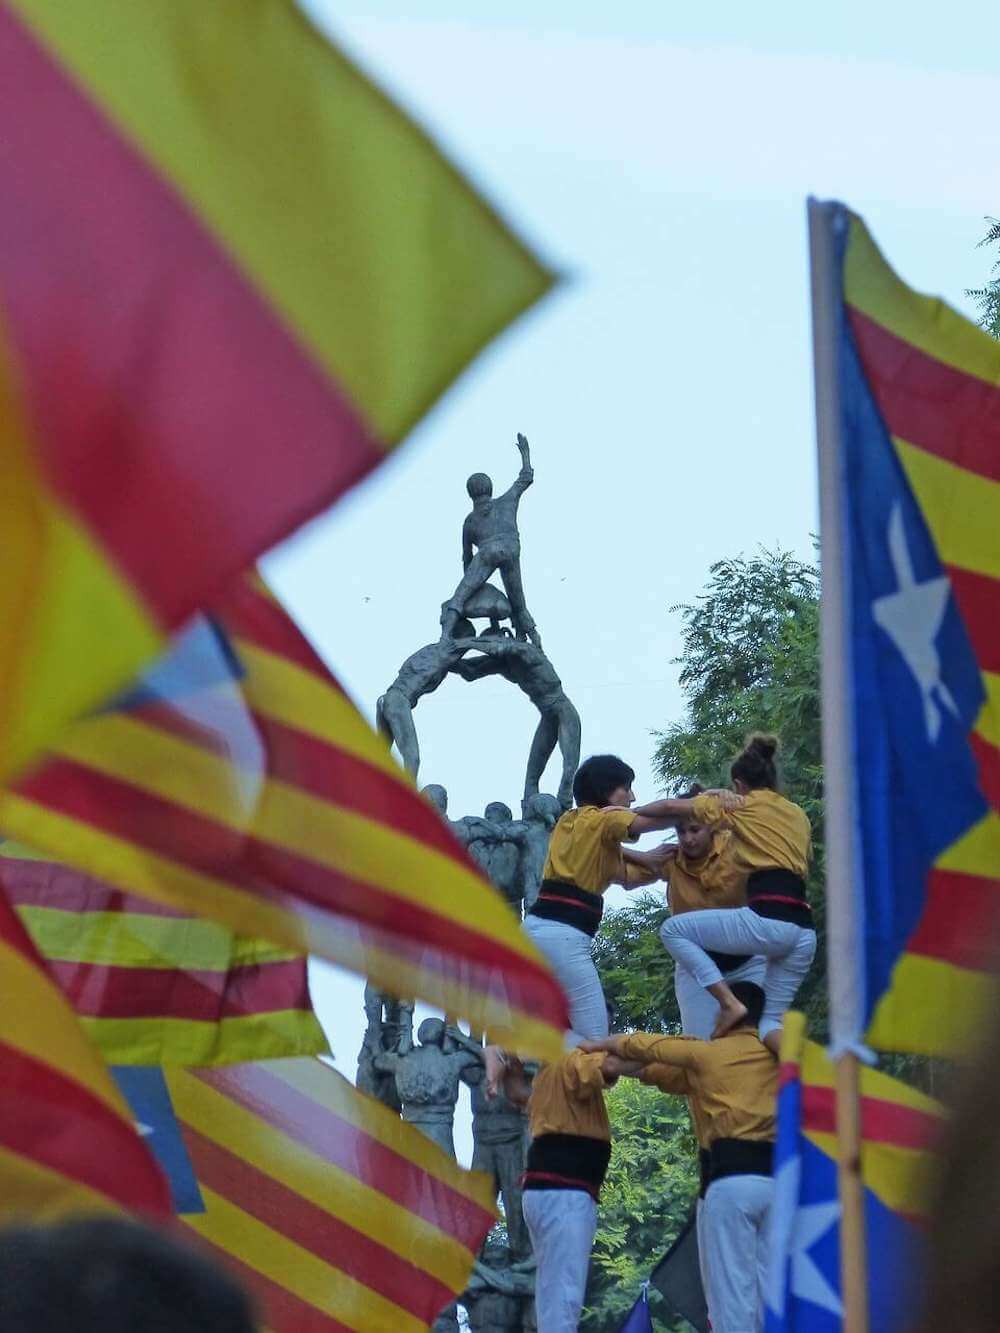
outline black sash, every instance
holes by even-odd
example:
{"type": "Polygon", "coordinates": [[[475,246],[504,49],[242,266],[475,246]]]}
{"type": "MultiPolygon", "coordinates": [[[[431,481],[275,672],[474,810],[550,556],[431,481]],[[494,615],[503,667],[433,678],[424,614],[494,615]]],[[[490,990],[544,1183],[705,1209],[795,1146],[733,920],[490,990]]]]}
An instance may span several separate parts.
{"type": "Polygon", "coordinates": [[[602,895],[584,890],[569,882],[553,879],[544,879],[538,897],[529,910],[529,914],[548,920],[558,921],[570,925],[592,937],[596,934],[602,918],[604,905],[602,895]]]}
{"type": "Polygon", "coordinates": [[[758,1141],[738,1139],[719,1139],[712,1144],[709,1153],[709,1182],[730,1176],[743,1174],[772,1175],[774,1143],[770,1141],[758,1141]]]}
{"type": "Polygon", "coordinates": [[[807,928],[813,928],[812,911],[806,898],[805,883],[802,877],[789,870],[781,868],[771,868],[754,872],[747,879],[747,905],[764,918],[786,921],[807,928]]]}
{"type": "Polygon", "coordinates": [[[547,1133],[533,1139],[528,1150],[527,1167],[522,1180],[523,1190],[575,1190],[587,1192],[597,1200],[607,1170],[611,1152],[611,1143],[606,1140],[571,1134],[547,1133]]]}

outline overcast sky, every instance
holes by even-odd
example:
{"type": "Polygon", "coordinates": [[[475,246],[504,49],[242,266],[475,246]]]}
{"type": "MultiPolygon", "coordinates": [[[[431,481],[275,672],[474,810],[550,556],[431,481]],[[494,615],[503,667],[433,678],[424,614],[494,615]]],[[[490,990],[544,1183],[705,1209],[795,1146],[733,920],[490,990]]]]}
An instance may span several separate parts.
{"type": "MultiPolygon", "coordinates": [[[[989,256],[976,248],[986,213],[997,212],[996,52],[1000,49],[1000,6],[959,1],[931,10],[889,0],[824,7],[721,0],[712,5],[492,2],[311,0],[307,6],[371,74],[412,112],[566,280],[560,288],[495,344],[372,479],[265,562],[277,590],[368,717],[405,656],[437,637],[439,608],[459,578],[466,476],[483,469],[504,489],[517,471],[516,431],[530,439],[537,480],[521,504],[523,582],[547,651],[583,718],[583,751],[617,750],[636,768],[639,799],[654,797],[650,732],[679,717],[677,602],[696,599],[713,560],[777,543],[807,557],[817,522],[804,209],[807,194],[840,198],[864,215],[887,257],[906,280],[974,313],[963,291],[988,276],[989,256]]],[[[503,681],[452,680],[415,713],[424,756],[421,781],[446,785],[455,817],[502,798],[516,809],[535,717],[526,699],[503,681]]],[[[324,970],[314,993],[344,1071],[352,1074],[362,1027],[359,987],[324,970]]]]}

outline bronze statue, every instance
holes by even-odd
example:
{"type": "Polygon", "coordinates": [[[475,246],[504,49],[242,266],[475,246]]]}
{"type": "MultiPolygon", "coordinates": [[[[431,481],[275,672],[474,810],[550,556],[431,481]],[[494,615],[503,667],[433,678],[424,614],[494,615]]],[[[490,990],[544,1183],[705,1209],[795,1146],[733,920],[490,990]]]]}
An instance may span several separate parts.
{"type": "Polygon", "coordinates": [[[485,875],[519,914],[522,894],[520,883],[520,867],[521,855],[518,840],[507,836],[514,820],[509,806],[502,802],[490,802],[485,809],[483,818],[495,828],[496,836],[495,840],[477,838],[469,843],[468,850],[485,875]]]}
{"type": "Polygon", "coordinates": [[[392,1051],[403,1053],[413,1047],[412,1025],[413,1004],[396,999],[368,982],[364,991],[364,1004],[367,1026],[358,1060],[356,1085],[359,1090],[378,1099],[398,1114],[402,1109],[393,1074],[375,1065],[377,1058],[392,1051]]]}
{"type": "Polygon", "coordinates": [[[517,520],[520,498],[533,482],[528,440],[519,432],[516,443],[523,462],[518,476],[510,488],[498,498],[493,498],[493,482],[487,474],[477,473],[469,477],[466,488],[474,506],[463,525],[463,576],[453,595],[441,610],[442,639],[453,639],[455,627],[473,596],[486,585],[493,572],[499,570],[509,603],[511,619],[518,639],[529,639],[541,646],[535,623],[526,608],[520,568],[520,544],[517,520]]]}
{"type": "Polygon", "coordinates": [[[474,641],[474,628],[469,620],[462,618],[454,623],[452,637],[425,646],[404,660],[395,679],[376,703],[376,725],[390,746],[395,742],[404,766],[414,779],[418,775],[420,761],[419,744],[413,718],[413,710],[421,697],[436,690],[474,641]]]}
{"type": "Polygon", "coordinates": [[[458,655],[450,669],[470,683],[491,675],[500,675],[512,682],[528,696],[541,715],[530,749],[525,779],[524,798],[528,799],[539,792],[541,778],[550,757],[558,744],[562,759],[562,769],[557,796],[564,810],[572,806],[572,782],[580,760],[581,726],[578,712],[563,690],[561,681],[549,660],[537,644],[491,635],[478,636],[468,647],[473,656],[458,655]]]}
{"type": "Polygon", "coordinates": [[[517,1261],[531,1256],[531,1246],[522,1210],[521,1178],[526,1166],[527,1138],[527,1120],[523,1110],[508,1100],[501,1090],[492,1098],[486,1095],[484,1074],[477,1080],[470,1076],[473,1121],[472,1128],[474,1143],[472,1169],[484,1172],[492,1178],[495,1192],[502,1199],[510,1253],[517,1261]]]}
{"type": "Polygon", "coordinates": [[[469,1069],[482,1066],[482,1053],[465,1035],[447,1027],[441,1018],[431,1017],[422,1021],[417,1032],[419,1045],[404,1053],[388,1052],[375,1058],[375,1068],[394,1075],[398,1094],[402,1105],[402,1119],[413,1124],[454,1159],[453,1123],[460,1082],[469,1080],[464,1076],[469,1069]]]}

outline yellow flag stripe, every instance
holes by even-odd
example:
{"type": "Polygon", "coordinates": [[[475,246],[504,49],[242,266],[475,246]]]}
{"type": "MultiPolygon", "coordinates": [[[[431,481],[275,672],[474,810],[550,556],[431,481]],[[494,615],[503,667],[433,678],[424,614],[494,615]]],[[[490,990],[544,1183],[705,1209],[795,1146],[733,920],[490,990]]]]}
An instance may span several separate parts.
{"type": "Polygon", "coordinates": [[[997,516],[1000,512],[1000,483],[958,467],[894,436],[896,451],[932,534],[940,558],[944,563],[1000,579],[1000,543],[997,539],[997,516]]]}
{"type": "Polygon", "coordinates": [[[939,299],[917,293],[899,279],[885,260],[861,219],[853,216],[844,267],[845,295],[850,304],[902,339],[943,363],[995,386],[1000,381],[1000,344],[939,299]]]}
{"type": "Polygon", "coordinates": [[[277,1010],[244,1017],[226,1017],[214,1022],[164,1017],[148,1018],[79,1018],[83,1029],[111,1065],[174,1065],[182,1067],[199,1067],[278,1058],[296,1054],[303,1056],[326,1053],[328,1045],[318,1020],[313,1013],[299,1010],[277,1010]]]}
{"type": "Polygon", "coordinates": [[[470,1251],[445,1232],[374,1189],[357,1176],[324,1159],[198,1079],[180,1070],[169,1073],[169,1084],[176,1111],[180,1118],[199,1132],[334,1217],[344,1221],[360,1233],[407,1258],[451,1288],[459,1289],[466,1279],[471,1259],[470,1251]]]}
{"type": "Polygon", "coordinates": [[[100,911],[79,913],[40,906],[19,905],[17,910],[40,952],[47,958],[94,965],[192,971],[227,971],[236,967],[259,966],[292,960],[300,955],[267,942],[236,936],[228,928],[202,918],[172,918],[134,912],[100,911]]]}
{"type": "Polygon", "coordinates": [[[98,24],[87,8],[57,0],[13,0],[16,9],[125,134],[177,189],[311,354],[345,389],[383,440],[394,444],[489,337],[546,290],[552,280],[401,112],[316,32],[292,0],[102,0],[98,24]]]}
{"type": "Polygon", "coordinates": [[[0,1217],[11,1223],[23,1223],[27,1218],[38,1224],[63,1218],[70,1214],[96,1213],[121,1214],[121,1209],[108,1197],[83,1185],[69,1177],[0,1146],[0,1179],[4,1183],[0,1195],[0,1217]]]}
{"type": "Polygon", "coordinates": [[[996,1002],[996,982],[985,973],[971,971],[922,955],[904,954],[894,969],[891,986],[877,1006],[867,1039],[877,1049],[958,1058],[969,1050],[996,1002]]]}
{"type": "Polygon", "coordinates": [[[202,1186],[201,1191],[207,1212],[185,1216],[187,1226],[259,1273],[359,1333],[384,1330],[388,1333],[425,1333],[426,1325],[392,1302],[317,1257],[229,1202],[219,1194],[202,1186]]]}
{"type": "MultiPolygon", "coordinates": [[[[932,1194],[936,1171],[940,1164],[939,1158],[932,1151],[920,1151],[879,1143],[863,1143],[862,1148],[862,1172],[864,1183],[890,1210],[912,1216],[920,1216],[926,1213],[932,1194]]],[[[834,1134],[807,1132],[805,1137],[835,1161],[838,1155],[837,1139],[834,1134]]]]}
{"type": "Polygon", "coordinates": [[[946,870],[989,878],[994,878],[1000,865],[1000,816],[992,810],[967,833],[940,856],[936,864],[946,870]]]}

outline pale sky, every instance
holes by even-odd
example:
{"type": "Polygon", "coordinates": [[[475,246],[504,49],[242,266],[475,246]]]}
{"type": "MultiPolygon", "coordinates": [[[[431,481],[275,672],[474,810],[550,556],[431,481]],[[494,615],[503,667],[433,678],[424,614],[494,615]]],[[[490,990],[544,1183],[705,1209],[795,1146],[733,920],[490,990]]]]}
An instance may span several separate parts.
{"type": "MultiPolygon", "coordinates": [[[[583,718],[583,753],[613,749],[636,767],[638,799],[653,797],[650,732],[676,719],[683,708],[676,681],[679,622],[670,605],[697,597],[713,560],[777,543],[808,557],[817,521],[804,208],[807,194],[840,198],[863,216],[901,277],[973,314],[964,290],[988,277],[989,255],[975,248],[997,199],[996,51],[1000,50],[1000,7],[958,0],[943,9],[884,2],[825,7],[723,0],[712,5],[479,3],[309,0],[308,7],[354,57],[421,122],[567,281],[487,352],[372,479],[265,562],[277,590],[368,717],[405,656],[437,637],[439,608],[459,578],[466,475],[483,469],[504,489],[517,471],[516,431],[530,439],[537,481],[521,503],[524,588],[548,653],[583,718]]],[[[527,700],[504,681],[454,681],[416,709],[424,760],[420,780],[447,786],[453,816],[480,811],[489,799],[517,806],[535,716],[527,700]]],[[[352,1075],[363,1025],[358,982],[318,969],[313,992],[343,1071],[352,1075]]]]}

